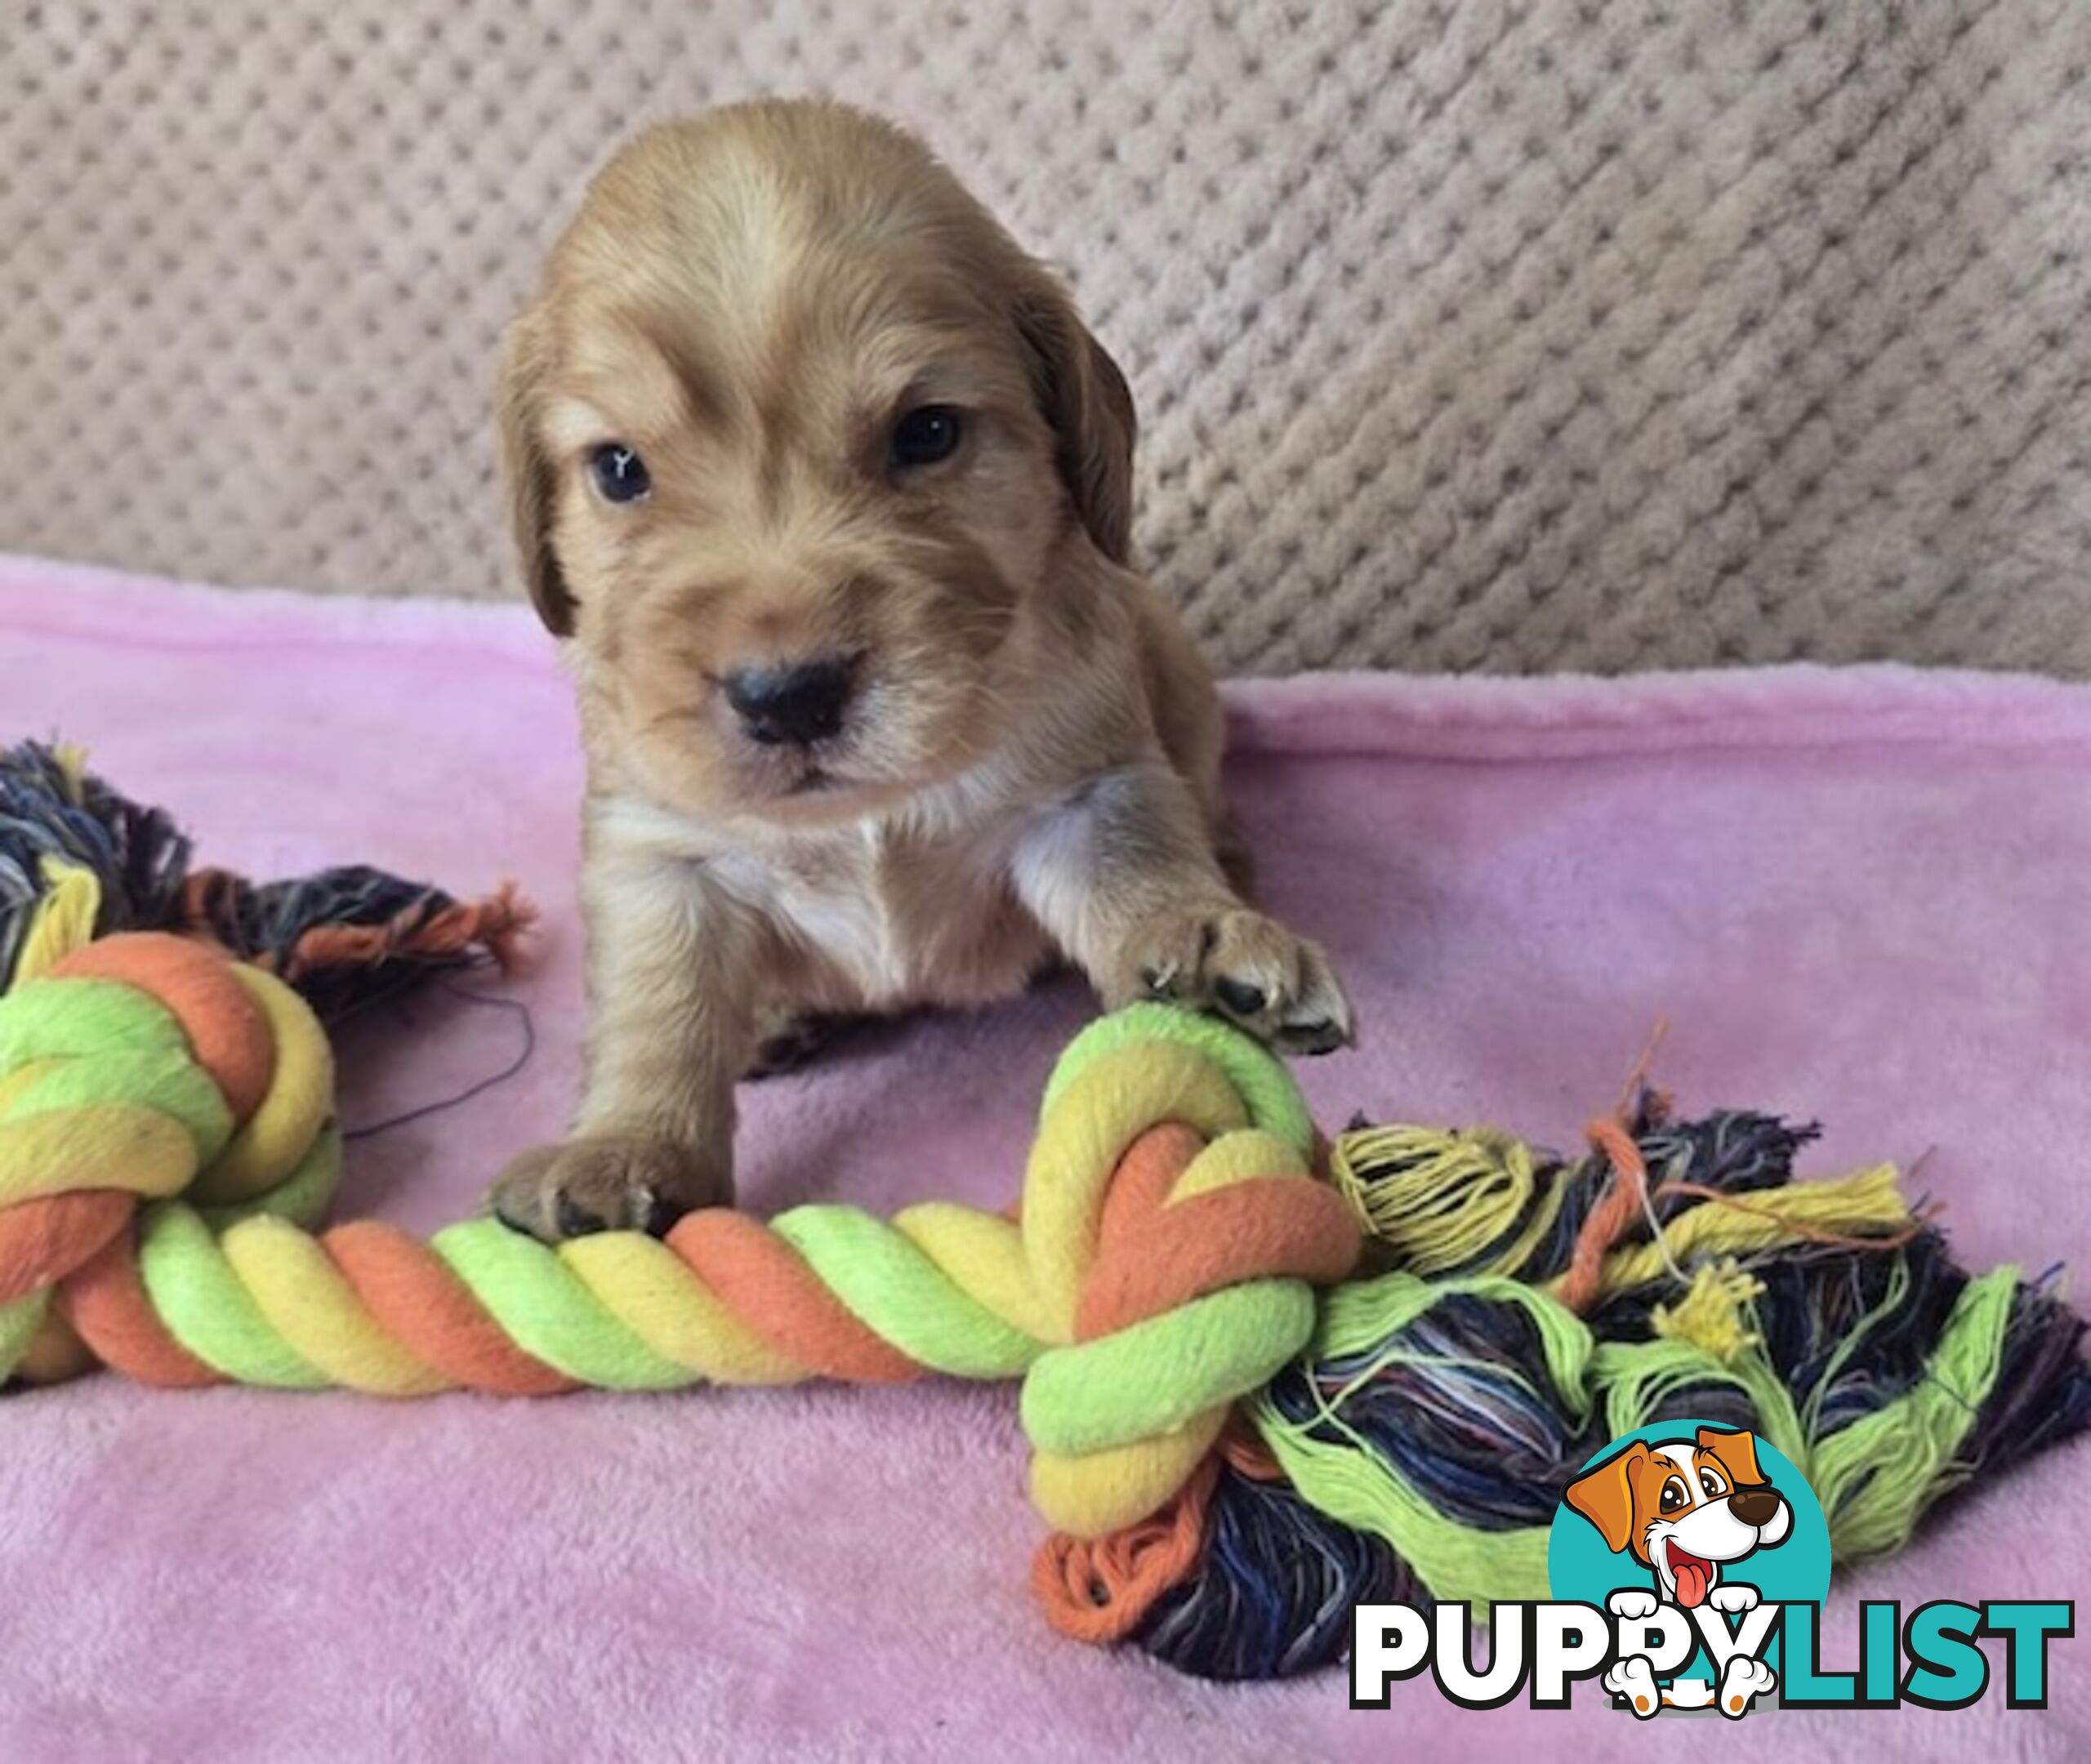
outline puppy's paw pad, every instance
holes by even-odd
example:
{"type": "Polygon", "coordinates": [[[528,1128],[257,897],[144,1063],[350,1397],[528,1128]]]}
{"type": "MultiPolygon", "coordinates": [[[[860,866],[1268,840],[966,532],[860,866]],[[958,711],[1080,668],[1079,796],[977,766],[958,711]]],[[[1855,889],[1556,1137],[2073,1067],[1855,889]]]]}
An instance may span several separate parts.
{"type": "Polygon", "coordinates": [[[512,1161],[495,1183],[488,1200],[492,1212],[506,1226],[551,1243],[606,1231],[636,1229],[662,1236],[683,1214],[698,1206],[731,1202],[731,1178],[705,1169],[700,1160],[687,1148],[667,1142],[637,1138],[587,1138],[525,1152],[512,1161]]]}
{"type": "Polygon", "coordinates": [[[1322,950],[1264,915],[1246,908],[1230,906],[1167,916],[1142,929],[1136,969],[1148,994],[1218,1013],[1285,1054],[1312,1055],[1326,1053],[1349,1043],[1353,1031],[1351,1007],[1322,950]]]}

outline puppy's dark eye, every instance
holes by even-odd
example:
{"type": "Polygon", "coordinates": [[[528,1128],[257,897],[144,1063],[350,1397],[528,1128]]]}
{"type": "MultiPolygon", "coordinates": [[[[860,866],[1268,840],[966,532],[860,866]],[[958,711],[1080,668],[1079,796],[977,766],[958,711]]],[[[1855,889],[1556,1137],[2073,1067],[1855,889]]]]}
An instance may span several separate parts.
{"type": "Polygon", "coordinates": [[[1702,1490],[1709,1498],[1718,1498],[1726,1492],[1726,1487],[1718,1475],[1710,1470],[1702,1469],[1700,1472],[1700,1481],[1702,1490]]]}
{"type": "Polygon", "coordinates": [[[954,407],[931,404],[919,407],[905,413],[895,425],[889,449],[892,466],[902,469],[929,466],[948,458],[957,448],[964,434],[962,413],[954,407]]]}
{"type": "Polygon", "coordinates": [[[1665,1482],[1659,1496],[1659,1510],[1665,1513],[1675,1511],[1688,1504],[1689,1497],[1683,1482],[1678,1477],[1672,1477],[1665,1482]]]}
{"type": "Polygon", "coordinates": [[[643,461],[633,449],[621,443],[609,443],[597,448],[591,457],[591,470],[597,487],[605,499],[613,503],[630,503],[644,498],[650,490],[650,478],[643,461]]]}

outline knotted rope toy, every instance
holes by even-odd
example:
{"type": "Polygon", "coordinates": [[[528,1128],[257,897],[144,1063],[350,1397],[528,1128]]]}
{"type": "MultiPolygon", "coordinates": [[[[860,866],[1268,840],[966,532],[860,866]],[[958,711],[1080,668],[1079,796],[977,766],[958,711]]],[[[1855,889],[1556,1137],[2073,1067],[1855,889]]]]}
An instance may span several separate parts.
{"type": "Polygon", "coordinates": [[[150,1384],[245,1383],[414,1396],[455,1387],[513,1394],[726,1383],[1020,1378],[1034,1503],[1055,1528],[1032,1580],[1057,1626],[1095,1641],[1129,1638],[1184,1668],[1221,1677],[1275,1677],[1338,1658],[1358,1597],[1495,1598],[1543,1595],[1545,1527],[1563,1486],[1612,1435],[1670,1413],[1737,1417],[1793,1457],[1821,1494],[1842,1555],[1894,1548],[1932,1502],[1973,1475],[2084,1426],[2091,1408],[2076,1317],[2011,1268],[1968,1280],[1882,1168],[1830,1183],[1793,1184],[1790,1161],[1808,1132],[1743,1112],[1674,1126],[1655,1098],[1594,1127],[1589,1156],[1556,1160],[1503,1135],[1393,1128],[1346,1134],[1319,1180],[1317,1135],[1286,1069],[1231,1028],[1161,1005],[1139,1005],[1094,1024],[1066,1050],[1048,1085],[1016,1218],[938,1202],[881,1221],[849,1206],[802,1206],[765,1223],[723,1209],[688,1215],[664,1239],[612,1232],[547,1248],[485,1219],[451,1226],[426,1243],[369,1220],[310,1233],[337,1169],[324,1036],[300,999],[275,980],[178,939],[146,933],[89,944],[0,1000],[0,1378],[45,1379],[91,1359],[150,1384]]]}
{"type": "Polygon", "coordinates": [[[218,1380],[414,1396],[456,1387],[522,1395],[582,1384],[635,1391],[716,1383],[1023,1378],[1035,1499],[1052,1522],[1098,1535],[1148,1516],[1178,1490],[1214,1444],[1233,1401],[1263,1385],[1313,1331],[1313,1285],[1339,1280],[1356,1261],[1361,1233],[1350,1208],[1309,1172],[1314,1130],[1283,1067],[1212,1021],[1154,1005],[1107,1019],[1071,1048],[1054,1076],[1026,1178],[1022,1223],[965,1206],[930,1203],[882,1222],[847,1205],[804,1206],[766,1223],[721,1209],[688,1215],[660,1242],[638,1232],[601,1233],[550,1250],[487,1218],[453,1225],[426,1244],[383,1223],[352,1222],[315,1238],[305,1229],[339,1161],[325,1113],[326,1045],[316,1023],[281,984],[177,939],[142,933],[94,942],[0,1002],[0,1334],[27,1344],[50,1298],[95,1358],[145,1383],[188,1385],[218,1380]]]}

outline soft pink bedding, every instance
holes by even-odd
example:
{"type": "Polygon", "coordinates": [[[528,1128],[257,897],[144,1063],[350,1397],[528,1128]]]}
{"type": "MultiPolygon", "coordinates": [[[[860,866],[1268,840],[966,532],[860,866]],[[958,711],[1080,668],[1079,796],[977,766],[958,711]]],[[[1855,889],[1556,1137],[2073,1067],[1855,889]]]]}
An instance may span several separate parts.
{"type": "MultiPolygon", "coordinates": [[[[1768,1757],[2072,1757],[2091,1753],[2091,1643],[2056,1644],[2049,1711],[1753,1715],[1743,1728],[1638,1729],[1586,1692],[1573,1713],[1461,1713],[1420,1681],[1384,1713],[1350,1712],[1340,1675],[1255,1689],[1212,1686],[1058,1640],[1032,1608],[1024,1572],[1035,1539],[1010,1392],[961,1388],[410,1403],[226,1390],[163,1396],[103,1379],[0,1401],[0,1758],[1198,1757],[1671,1756],[1701,1741],[1768,1757]]],[[[1674,1024],[1659,1073],[1687,1106],[1745,1102],[1826,1120],[1817,1173],[1883,1156],[1915,1160],[1971,1263],[2091,1259],[2091,692],[2020,679],[1872,670],[1510,683],[1341,677],[1239,686],[1234,782],[1276,905],[1331,944],[1360,1000],[1364,1045],[1304,1069],[1320,1116],[1494,1121],[1561,1143],[1611,1099],[1658,1016],[1674,1024]]],[[[580,1018],[573,892],[579,777],[568,700],[550,645],[521,611],[240,595],[0,559],[0,737],[63,733],[127,791],[177,808],[211,860],[270,875],[360,858],[470,892],[513,876],[544,909],[530,971],[497,991],[529,1004],[537,1050],[523,1073],[469,1103],[356,1144],[341,1204],[430,1229],[470,1207],[506,1153],[558,1130],[573,1093],[580,1018]]],[[[934,1194],[1000,1204],[1012,1195],[1042,1077],[1089,1003],[1068,986],[980,1015],[910,1022],[746,1098],[744,1198],[762,1210],[831,1194],[880,1208],[934,1194]]],[[[2091,1449],[2079,1444],[1963,1503],[1902,1557],[1842,1578],[1826,1623],[1827,1665],[1851,1664],[1858,1597],[2074,1597],[2091,1569],[2091,1449]]],[[[346,1037],[343,1116],[353,1127],[464,1089],[515,1052],[518,1020],[434,991],[346,1037]]]]}

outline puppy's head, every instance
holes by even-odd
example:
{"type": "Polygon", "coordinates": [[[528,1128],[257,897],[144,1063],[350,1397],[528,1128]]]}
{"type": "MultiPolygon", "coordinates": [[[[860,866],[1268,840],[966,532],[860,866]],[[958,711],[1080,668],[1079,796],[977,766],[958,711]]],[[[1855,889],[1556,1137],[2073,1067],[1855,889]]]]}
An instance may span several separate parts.
{"type": "Polygon", "coordinates": [[[601,172],[551,259],[540,297],[510,330],[500,399],[503,461],[525,581],[546,623],[574,642],[584,688],[617,754],[658,799],[697,813],[758,813],[789,821],[850,813],[948,775],[993,746],[1028,632],[1081,624],[1071,557],[1126,558],[1135,422],[1124,378],[1081,324],[1067,296],[916,141],[885,123],[831,104],[762,102],[643,135],[601,172]]]}
{"type": "Polygon", "coordinates": [[[1683,1606],[1698,1604],[1719,1578],[1719,1566],[1782,1541],[1790,1530],[1791,1508],[1759,1471],[1752,1433],[1701,1427],[1693,1440],[1633,1444],[1585,1472],[1565,1493],[1566,1503],[1595,1526],[1613,1552],[1626,1551],[1656,1572],[1665,1595],[1683,1606]]]}

